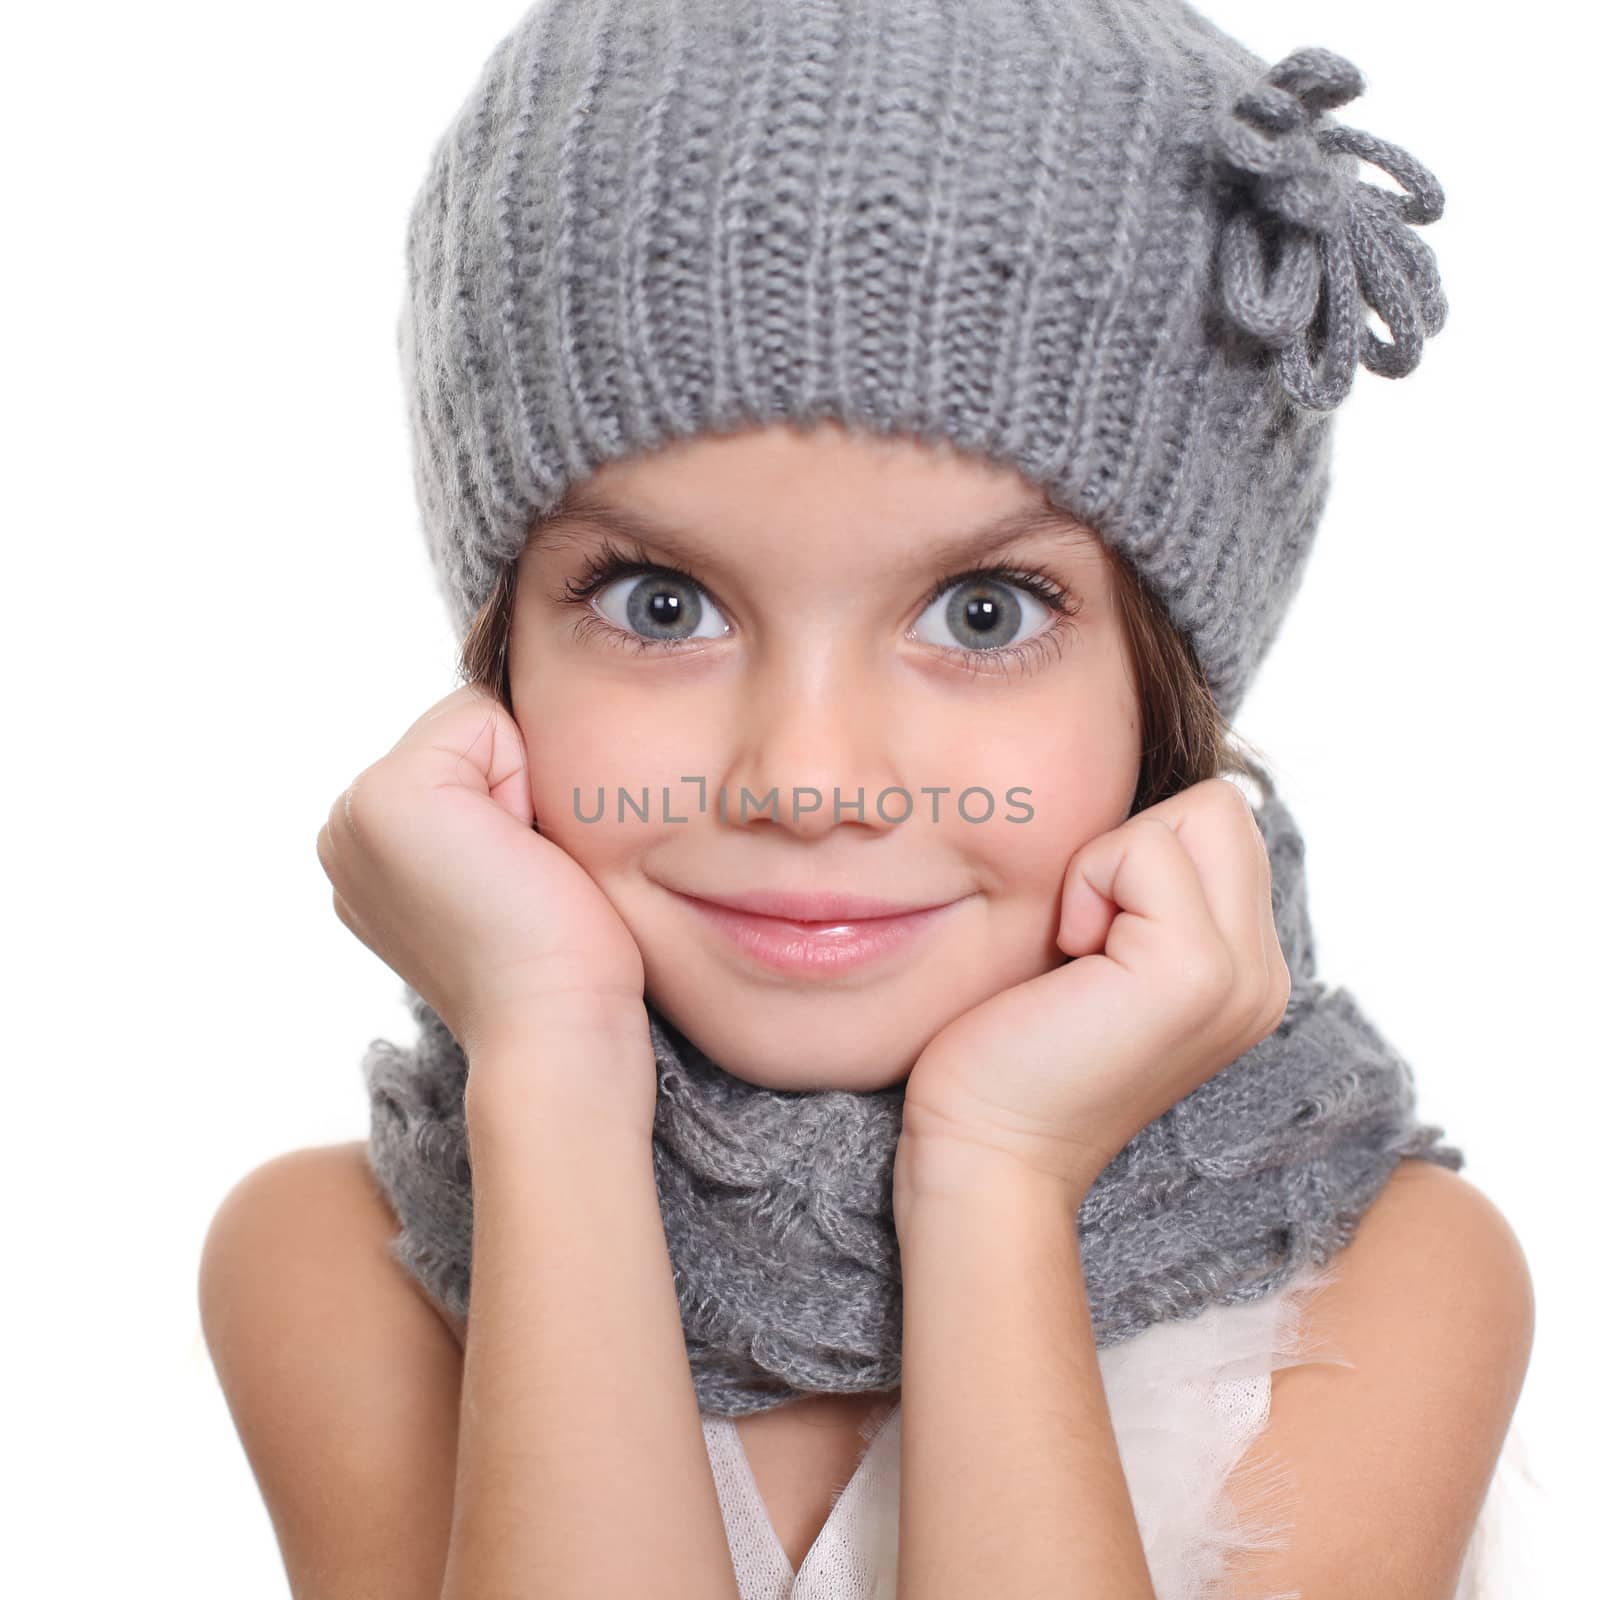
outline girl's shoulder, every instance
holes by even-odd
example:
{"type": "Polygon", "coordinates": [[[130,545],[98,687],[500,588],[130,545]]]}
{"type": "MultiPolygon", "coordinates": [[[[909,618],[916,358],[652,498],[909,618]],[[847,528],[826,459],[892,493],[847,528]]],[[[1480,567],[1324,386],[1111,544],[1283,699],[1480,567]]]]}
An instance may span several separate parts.
{"type": "Polygon", "coordinates": [[[1333,1269],[1308,1310],[1319,1337],[1348,1358],[1370,1383],[1439,1382],[1436,1393],[1498,1379],[1513,1399],[1531,1352],[1534,1323],[1534,1293],[1527,1259],[1512,1225],[1487,1194],[1457,1172],[1421,1157],[1401,1159],[1330,1265],[1333,1269]]]}
{"type": "Polygon", "coordinates": [[[1421,1157],[1401,1159],[1363,1217],[1340,1259],[1353,1300],[1384,1298],[1397,1278],[1416,1279],[1416,1292],[1435,1297],[1453,1295],[1459,1288],[1454,1275],[1468,1271],[1481,1296],[1489,1289],[1507,1324],[1520,1322],[1531,1339],[1534,1306],[1531,1276],[1521,1244],[1509,1221],[1485,1192],[1459,1173],[1421,1157]]]}
{"type": "Polygon", "coordinates": [[[1525,1253],[1509,1221],[1488,1195],[1459,1173],[1421,1157],[1401,1160],[1332,1264],[1336,1271],[1313,1305],[1323,1335],[1369,1373],[1399,1384],[1407,1374],[1426,1383],[1438,1378],[1440,1392],[1471,1393],[1475,1384],[1501,1383],[1506,1397],[1506,1422],[1531,1353],[1535,1316],[1533,1283],[1525,1253]]]}
{"type": "Polygon", "coordinates": [[[397,1225],[365,1164],[362,1144],[293,1149],[252,1168],[223,1196],[206,1233],[197,1277],[202,1330],[222,1393],[270,1514],[293,1594],[377,1592],[390,1597],[437,1595],[449,1540],[461,1379],[461,1353],[427,1301],[386,1249],[397,1225]]]}
{"type": "Polygon", "coordinates": [[[1245,1476],[1288,1469],[1296,1488],[1289,1542],[1238,1574],[1243,1595],[1268,1594],[1292,1580],[1306,1596],[1362,1592],[1447,1593],[1462,1562],[1507,1436],[1531,1352],[1535,1308],[1530,1270],[1516,1234],[1497,1206],[1467,1178],[1423,1158],[1400,1161],[1305,1308],[1307,1345],[1327,1355],[1273,1373],[1269,1416],[1244,1465],[1245,1476]]]}

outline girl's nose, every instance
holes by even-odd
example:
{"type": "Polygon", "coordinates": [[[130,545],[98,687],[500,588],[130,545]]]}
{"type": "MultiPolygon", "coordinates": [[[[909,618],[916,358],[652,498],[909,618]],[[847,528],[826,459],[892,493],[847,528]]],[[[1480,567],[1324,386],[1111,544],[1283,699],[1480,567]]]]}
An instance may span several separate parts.
{"type": "Polygon", "coordinates": [[[916,809],[912,776],[900,769],[895,713],[882,678],[848,680],[836,674],[814,674],[802,680],[795,674],[753,688],[745,699],[725,776],[726,820],[739,826],[771,821],[800,836],[815,837],[851,823],[884,833],[916,809]]]}

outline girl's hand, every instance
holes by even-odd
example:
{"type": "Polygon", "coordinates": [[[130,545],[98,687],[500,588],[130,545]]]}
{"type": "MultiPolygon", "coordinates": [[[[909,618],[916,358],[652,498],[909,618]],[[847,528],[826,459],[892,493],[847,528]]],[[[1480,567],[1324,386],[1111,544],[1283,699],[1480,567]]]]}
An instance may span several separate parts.
{"type": "Polygon", "coordinates": [[[1224,779],[1213,777],[1143,811],[1078,849],[1065,868],[1057,944],[1070,960],[957,1016],[926,1045],[907,1082],[903,1132],[912,1160],[895,1172],[897,1197],[921,1184],[959,1183],[993,1161],[1060,1180],[1080,1195],[1136,1133],[1279,1026],[1290,995],[1290,977],[1271,910],[1269,857],[1246,796],[1224,779]]]}
{"type": "MultiPolygon", "coordinates": [[[[527,753],[515,720],[487,691],[469,684],[446,696],[418,719],[386,755],[365,769],[333,803],[317,838],[317,856],[332,885],[339,920],[430,1003],[469,1059],[494,1045],[522,1051],[556,1028],[643,1041],[645,1062],[650,1062],[642,957],[629,931],[600,887],[569,854],[535,831],[527,753]]],[[[653,1108],[656,1078],[645,1078],[653,1108]]]]}

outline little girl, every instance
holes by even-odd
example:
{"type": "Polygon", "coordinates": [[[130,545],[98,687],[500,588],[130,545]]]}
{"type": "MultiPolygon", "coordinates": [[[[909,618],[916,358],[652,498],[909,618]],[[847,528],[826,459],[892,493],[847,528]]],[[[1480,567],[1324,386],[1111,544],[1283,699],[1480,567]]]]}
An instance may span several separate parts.
{"type": "MultiPolygon", "coordinates": [[[[1439,184],[1402,150],[1330,118],[1364,86],[1343,57],[1302,47],[1270,67],[1178,0],[540,1],[497,48],[437,150],[411,220],[401,341],[424,526],[467,678],[339,796],[317,841],[340,919],[404,979],[419,1038],[369,1049],[370,1163],[386,1220],[356,1251],[438,1316],[434,1336],[383,1369],[399,1454],[384,1458],[284,1424],[246,1429],[297,1594],[962,1598],[980,1595],[1464,1598],[1484,1579],[1485,1502],[1529,1355],[1533,1301],[1516,1238],[1416,1109],[1411,1073],[1348,995],[1317,980],[1301,839],[1266,770],[1228,727],[1298,585],[1328,493],[1332,419],[1360,369],[1402,377],[1446,314],[1433,254],[1414,229],[1441,214],[1439,184]],[[260,1468],[294,1449],[315,1489],[260,1468]],[[1400,193],[1361,180],[1361,160],[1388,171],[1400,193]]],[[[280,1385],[326,1350],[262,1353],[280,1385]]]]}

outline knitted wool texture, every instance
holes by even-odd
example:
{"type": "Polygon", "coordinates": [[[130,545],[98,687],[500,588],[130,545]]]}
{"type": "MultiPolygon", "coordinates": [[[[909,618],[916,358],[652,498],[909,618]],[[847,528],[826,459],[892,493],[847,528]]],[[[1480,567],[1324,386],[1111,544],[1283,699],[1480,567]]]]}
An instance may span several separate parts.
{"type": "MultiPolygon", "coordinates": [[[[697,434],[822,421],[940,441],[1013,467],[1130,561],[1191,644],[1223,715],[1234,714],[1297,589],[1329,488],[1331,423],[1360,366],[1393,378],[1411,371],[1446,313],[1432,250],[1412,230],[1443,211],[1437,180],[1402,150],[1328,118],[1364,87],[1356,68],[1327,49],[1300,48],[1271,67],[1177,0],[540,0],[497,47],[435,151],[410,219],[399,339],[420,509],[431,560],[459,638],[542,517],[599,464],[697,434]],[[1383,167],[1402,194],[1359,180],[1360,160],[1383,167]]],[[[1300,833],[1270,787],[1255,810],[1272,863],[1274,910],[1294,989],[1280,1028],[1148,1126],[1102,1172],[1079,1214],[1080,1241],[1097,1342],[1269,1292],[1340,1249],[1399,1158],[1415,1154],[1459,1170],[1463,1155],[1415,1120],[1413,1076],[1347,995],[1316,980],[1300,833]]],[[[736,1417],[810,1392],[885,1389],[900,1381],[900,1284],[891,1183],[904,1092],[772,1092],[721,1070],[647,1003],[658,1062],[655,1174],[701,1411],[736,1417]]],[[[372,1042],[363,1064],[372,1110],[369,1160],[402,1225],[390,1251],[443,1307],[468,1314],[473,1193],[461,1098],[467,1063],[431,1007],[407,985],[417,1043],[372,1042]]]]}

